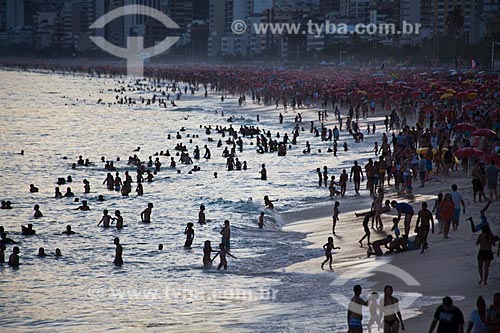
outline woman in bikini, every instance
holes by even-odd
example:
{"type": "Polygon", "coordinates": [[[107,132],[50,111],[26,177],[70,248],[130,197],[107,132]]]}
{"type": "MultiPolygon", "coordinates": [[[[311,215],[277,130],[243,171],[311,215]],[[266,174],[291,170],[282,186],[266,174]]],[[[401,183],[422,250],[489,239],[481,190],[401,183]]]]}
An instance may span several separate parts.
{"type": "Polygon", "coordinates": [[[404,332],[405,328],[401,314],[400,312],[398,299],[392,296],[393,292],[392,286],[386,286],[384,289],[384,302],[383,306],[384,324],[384,333],[398,333],[400,325],[401,323],[401,328],[404,332]]]}

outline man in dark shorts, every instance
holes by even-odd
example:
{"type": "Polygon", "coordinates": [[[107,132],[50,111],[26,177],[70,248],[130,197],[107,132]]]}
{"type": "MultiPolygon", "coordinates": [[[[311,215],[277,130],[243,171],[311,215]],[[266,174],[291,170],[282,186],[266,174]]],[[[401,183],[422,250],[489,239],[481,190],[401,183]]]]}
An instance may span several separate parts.
{"type": "Polygon", "coordinates": [[[391,201],[391,206],[397,210],[398,214],[398,220],[400,220],[402,214],[405,214],[405,218],[404,223],[405,231],[404,235],[409,236],[411,220],[414,214],[413,208],[408,204],[406,203],[399,203],[396,201],[391,201]]]}
{"type": "Polygon", "coordinates": [[[388,235],[386,238],[376,241],[371,244],[373,251],[368,250],[367,253],[368,258],[372,255],[380,256],[384,255],[383,251],[381,247],[384,246],[389,250],[390,250],[389,244],[391,243],[393,239],[392,235],[388,235]]]}
{"type": "Polygon", "coordinates": [[[419,175],[421,184],[420,187],[423,188],[424,186],[427,173],[427,164],[423,154],[420,154],[420,158],[418,166],[419,168],[419,175]]]}
{"type": "Polygon", "coordinates": [[[427,241],[429,232],[432,226],[432,232],[434,235],[434,225],[433,214],[428,210],[426,202],[422,202],[422,209],[418,212],[418,216],[416,224],[415,231],[417,234],[417,229],[420,224],[420,229],[422,245],[421,254],[429,247],[427,241]]]}
{"type": "Polygon", "coordinates": [[[351,333],[363,333],[362,316],[362,306],[368,306],[368,302],[362,299],[360,296],[362,292],[362,289],[360,285],[355,285],[353,289],[354,295],[349,303],[347,316],[349,331],[351,333]]]}
{"type": "Polygon", "coordinates": [[[350,181],[352,181],[354,174],[354,184],[356,195],[359,195],[360,185],[361,181],[364,181],[364,177],[363,172],[361,167],[359,166],[357,161],[354,161],[354,165],[351,169],[350,177],[350,181]]]}
{"type": "Polygon", "coordinates": [[[443,298],[443,304],[438,307],[434,315],[434,319],[432,322],[429,332],[432,333],[439,321],[437,333],[463,333],[464,329],[464,318],[462,313],[460,309],[454,306],[451,298],[447,296],[448,297],[443,298]]]}
{"type": "Polygon", "coordinates": [[[378,167],[379,177],[379,187],[382,188],[384,187],[385,175],[386,175],[387,167],[387,162],[386,162],[384,154],[383,155],[379,157],[378,167]]]}
{"type": "Polygon", "coordinates": [[[360,245],[360,247],[363,247],[363,245],[362,241],[366,238],[367,238],[369,247],[370,245],[370,235],[371,233],[368,225],[371,218],[372,218],[375,216],[375,212],[373,211],[371,211],[364,215],[363,224],[363,226],[365,234],[359,241],[360,245]]]}
{"type": "Polygon", "coordinates": [[[372,159],[370,158],[369,157],[369,161],[365,166],[365,171],[367,178],[367,186],[370,192],[370,196],[375,194],[374,190],[376,173],[377,174],[379,172],[378,167],[375,166],[372,159]]]}
{"type": "Polygon", "coordinates": [[[500,170],[495,164],[495,160],[491,160],[490,164],[486,169],[486,176],[487,180],[488,188],[490,192],[490,200],[493,201],[494,199],[498,199],[498,178],[500,170]]]}

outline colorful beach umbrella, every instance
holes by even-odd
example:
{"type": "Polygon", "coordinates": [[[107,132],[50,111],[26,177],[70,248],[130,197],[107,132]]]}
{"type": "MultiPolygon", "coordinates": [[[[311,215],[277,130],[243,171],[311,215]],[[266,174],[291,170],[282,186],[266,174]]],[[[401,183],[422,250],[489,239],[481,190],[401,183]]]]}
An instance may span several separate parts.
{"type": "Polygon", "coordinates": [[[481,128],[481,129],[476,130],[471,133],[472,136],[489,137],[493,137],[497,135],[498,134],[494,131],[490,129],[485,128],[481,128]]]}
{"type": "Polygon", "coordinates": [[[473,125],[469,123],[460,123],[456,125],[455,125],[454,129],[457,131],[472,131],[476,130],[476,127],[473,125]]]}
{"type": "Polygon", "coordinates": [[[444,100],[449,99],[453,97],[453,94],[447,93],[443,94],[440,98],[442,100],[444,100]]]}
{"type": "Polygon", "coordinates": [[[485,153],[484,152],[476,148],[472,147],[466,147],[462,148],[459,148],[455,153],[456,156],[460,157],[464,157],[468,158],[473,157],[479,157],[483,155],[485,153]]]}

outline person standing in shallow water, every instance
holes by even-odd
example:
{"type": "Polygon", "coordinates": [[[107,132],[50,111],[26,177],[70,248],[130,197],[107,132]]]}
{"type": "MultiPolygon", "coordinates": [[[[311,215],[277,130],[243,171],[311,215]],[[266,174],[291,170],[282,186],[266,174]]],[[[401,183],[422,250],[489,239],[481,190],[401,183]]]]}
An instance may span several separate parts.
{"type": "Polygon", "coordinates": [[[224,226],[220,232],[220,233],[222,236],[222,241],[221,245],[222,243],[227,251],[228,250],[230,249],[230,231],[229,220],[225,220],[224,222],[224,226]]]}
{"type": "Polygon", "coordinates": [[[103,210],[103,216],[97,225],[98,226],[100,226],[102,222],[104,228],[109,228],[110,226],[111,221],[112,217],[109,215],[108,214],[108,210],[103,210]]]}
{"type": "Polygon", "coordinates": [[[263,229],[264,223],[264,217],[265,213],[263,212],[261,212],[259,217],[258,222],[259,229],[263,229]]]}
{"type": "Polygon", "coordinates": [[[226,253],[235,259],[237,258],[233,256],[224,245],[225,244],[221,243],[219,245],[219,252],[216,254],[212,260],[212,262],[217,258],[215,257],[220,256],[220,262],[217,268],[219,271],[223,266],[224,270],[227,270],[227,264],[226,253]]]}
{"type": "Polygon", "coordinates": [[[116,244],[115,254],[114,265],[117,266],[122,266],[123,264],[122,253],[123,251],[122,246],[118,237],[115,237],[114,242],[115,246],[116,244]]]}
{"type": "Polygon", "coordinates": [[[153,206],[153,203],[148,203],[148,207],[141,213],[141,222],[146,223],[150,223],[151,221],[151,214],[153,206]]]}
{"type": "Polygon", "coordinates": [[[37,219],[43,217],[43,215],[38,204],[37,203],[34,207],[35,214],[34,212],[33,218],[37,219]]]}
{"type": "Polygon", "coordinates": [[[9,266],[14,268],[18,268],[20,264],[19,261],[19,255],[20,251],[18,246],[15,246],[13,249],[12,253],[9,258],[8,264],[9,266]]]}
{"type": "Polygon", "coordinates": [[[261,178],[261,180],[267,180],[267,171],[265,167],[265,164],[262,164],[262,168],[260,172],[261,178]]]}
{"type": "Polygon", "coordinates": [[[119,210],[115,210],[115,218],[111,218],[115,221],[116,221],[116,228],[118,229],[122,229],[124,225],[123,224],[123,217],[121,216],[121,212],[119,210]]]}
{"type": "Polygon", "coordinates": [[[187,223],[184,233],[186,236],[186,240],[184,246],[184,247],[189,248],[191,247],[194,237],[194,234],[193,223],[187,223]]]}
{"type": "Polygon", "coordinates": [[[204,248],[203,251],[204,255],[203,258],[203,262],[204,268],[210,268],[212,265],[211,254],[213,251],[213,249],[211,247],[211,242],[208,240],[206,240],[204,244],[204,248]]]}
{"type": "Polygon", "coordinates": [[[200,205],[200,210],[198,216],[198,223],[202,225],[206,224],[205,210],[205,206],[204,205],[200,205]]]}

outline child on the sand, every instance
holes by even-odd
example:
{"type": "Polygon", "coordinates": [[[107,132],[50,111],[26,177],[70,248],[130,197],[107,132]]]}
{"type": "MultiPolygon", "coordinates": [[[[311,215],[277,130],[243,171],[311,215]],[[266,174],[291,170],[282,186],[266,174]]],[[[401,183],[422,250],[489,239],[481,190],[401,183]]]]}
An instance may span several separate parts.
{"type": "Polygon", "coordinates": [[[333,263],[332,251],[336,249],[340,249],[340,247],[335,247],[333,241],[333,237],[329,237],[328,240],[328,241],[324,246],[323,244],[323,248],[325,252],[325,257],[326,257],[325,261],[321,264],[321,268],[324,269],[324,264],[328,262],[329,260],[329,266],[331,271],[333,271],[332,263],[333,263]]]}

